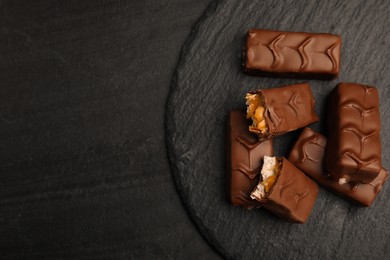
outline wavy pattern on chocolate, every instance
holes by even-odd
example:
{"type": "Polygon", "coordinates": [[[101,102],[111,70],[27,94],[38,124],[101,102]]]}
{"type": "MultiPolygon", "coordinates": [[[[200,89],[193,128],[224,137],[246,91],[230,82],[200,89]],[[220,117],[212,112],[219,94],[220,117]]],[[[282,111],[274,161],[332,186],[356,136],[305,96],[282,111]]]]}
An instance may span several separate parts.
{"type": "Polygon", "coordinates": [[[329,145],[327,153],[327,165],[331,175],[337,180],[344,178],[347,182],[364,183],[369,183],[375,179],[381,169],[380,121],[378,92],[376,88],[368,86],[350,83],[340,83],[330,94],[332,112],[328,114],[329,140],[329,145]]]}
{"type": "Polygon", "coordinates": [[[354,109],[359,113],[361,118],[364,119],[364,116],[374,111],[375,111],[375,107],[369,108],[367,109],[365,108],[361,105],[353,101],[346,101],[348,102],[344,102],[344,104],[342,104],[343,107],[348,108],[354,109]]]}
{"type": "Polygon", "coordinates": [[[302,172],[287,160],[288,159],[283,158],[282,169],[278,178],[270,193],[265,199],[260,200],[262,206],[269,210],[278,216],[292,222],[300,223],[304,223],[309,216],[318,194],[318,185],[315,183],[302,172]]]}
{"type": "Polygon", "coordinates": [[[240,164],[240,165],[247,173],[246,175],[250,178],[251,178],[253,170],[249,170],[254,168],[255,171],[259,170],[260,166],[258,163],[253,162],[252,158],[253,156],[254,151],[261,143],[254,139],[253,140],[253,136],[250,136],[252,140],[248,140],[248,138],[242,135],[237,135],[235,139],[240,144],[244,146],[247,152],[247,158],[248,166],[247,166],[240,164]],[[252,167],[252,165],[257,165],[257,167],[252,167]]]}
{"type": "Polygon", "coordinates": [[[252,168],[242,164],[239,164],[239,165],[231,170],[235,171],[239,171],[244,175],[252,182],[257,176],[261,170],[261,167],[259,166],[255,168],[252,168]]]}
{"type": "Polygon", "coordinates": [[[250,71],[257,70],[261,72],[278,73],[313,74],[315,75],[322,74],[334,77],[338,75],[339,69],[341,46],[341,40],[339,36],[330,34],[321,34],[298,32],[290,32],[274,31],[253,29],[248,31],[244,55],[244,70],[250,71]]]}
{"type": "Polygon", "coordinates": [[[328,56],[330,60],[331,58],[332,64],[332,70],[336,72],[337,71],[339,71],[339,60],[340,56],[339,49],[340,47],[338,43],[336,43],[332,45],[326,50],[327,57],[328,56]]]}
{"type": "MultiPolygon", "coordinates": [[[[298,156],[295,160],[296,162],[303,163],[307,160],[309,160],[315,163],[319,163],[321,162],[323,158],[315,158],[316,156],[311,153],[310,154],[309,147],[311,145],[318,146],[320,150],[321,149],[325,150],[326,144],[322,138],[321,137],[320,139],[318,135],[307,136],[303,141],[302,139],[302,149],[298,149],[299,158],[298,156]]],[[[308,130],[305,130],[310,128],[305,128],[304,132],[305,131],[306,131],[308,130]]]]}
{"type": "Polygon", "coordinates": [[[323,168],[325,157],[326,138],[318,133],[309,128],[305,128],[296,142],[288,158],[290,162],[321,185],[333,192],[341,196],[362,206],[370,206],[373,202],[382,188],[388,176],[387,170],[382,169],[376,178],[369,184],[361,184],[347,183],[343,185],[339,184],[328,175],[324,166],[323,168]],[[307,158],[315,158],[315,160],[310,160],[307,158]]]}
{"type": "Polygon", "coordinates": [[[314,99],[309,84],[305,83],[301,83],[277,88],[260,90],[250,92],[259,94],[263,97],[265,108],[265,118],[268,129],[268,132],[259,136],[260,139],[265,139],[304,127],[319,120],[315,112],[314,107],[314,99]]]}
{"type": "MultiPolygon", "coordinates": [[[[305,50],[305,49],[312,41],[312,37],[308,37],[303,43],[299,45],[296,49],[301,57],[302,61],[302,63],[299,69],[299,71],[306,69],[306,68],[310,62],[310,58],[309,54],[310,52],[305,50]]],[[[285,46],[290,48],[295,49],[294,47],[290,46],[285,46]]],[[[335,64],[332,64],[332,69],[334,65],[335,64]]],[[[326,54],[326,51],[323,53],[326,54]]],[[[333,62],[333,59],[330,60],[333,62]]]]}
{"type": "Polygon", "coordinates": [[[279,41],[281,41],[285,36],[285,34],[280,34],[272,40],[269,44],[259,43],[256,45],[264,46],[268,47],[272,53],[274,59],[271,65],[272,68],[279,66],[279,65],[281,62],[281,58],[280,53],[278,50],[279,46],[278,45],[279,41]]]}
{"type": "Polygon", "coordinates": [[[286,182],[282,184],[281,185],[280,189],[279,190],[279,197],[283,197],[285,191],[289,189],[288,188],[294,184],[294,179],[291,179],[286,182]]]}
{"type": "Polygon", "coordinates": [[[298,191],[297,194],[294,196],[296,208],[298,208],[299,202],[301,202],[309,193],[309,189],[308,189],[304,190],[305,191],[299,193],[298,191]]]}
{"type": "Polygon", "coordinates": [[[353,127],[344,127],[343,130],[347,132],[349,132],[355,135],[359,141],[360,143],[360,149],[359,156],[361,156],[363,151],[364,151],[364,145],[368,138],[374,137],[376,136],[374,136],[376,132],[377,131],[373,130],[372,131],[367,133],[363,133],[362,131],[357,128],[352,126],[353,127]]]}
{"type": "Polygon", "coordinates": [[[259,207],[261,205],[249,197],[248,194],[242,191],[238,191],[238,192],[233,194],[232,197],[232,201],[236,202],[234,204],[234,205],[244,207],[242,208],[250,209],[255,207],[259,207]]]}
{"type": "Polygon", "coordinates": [[[326,138],[307,127],[302,131],[302,132],[299,138],[296,142],[288,158],[290,162],[300,169],[305,173],[310,172],[323,172],[323,164],[325,152],[326,144],[326,138]]]}
{"type": "MultiPolygon", "coordinates": [[[[282,185],[281,186],[279,192],[279,197],[283,197],[285,192],[287,192],[295,185],[296,179],[290,179],[290,180],[282,185]]],[[[307,188],[302,191],[303,192],[296,191],[295,195],[293,196],[295,203],[295,208],[299,208],[298,207],[299,202],[309,194],[309,189],[307,188]]]]}
{"type": "Polygon", "coordinates": [[[272,156],[273,152],[272,142],[270,141],[260,142],[256,136],[248,131],[248,122],[244,111],[237,110],[229,113],[228,122],[228,131],[227,164],[227,175],[228,193],[229,199],[232,204],[246,208],[251,208],[260,206],[258,202],[250,198],[249,194],[259,181],[259,175],[261,168],[264,155],[272,156]]]}

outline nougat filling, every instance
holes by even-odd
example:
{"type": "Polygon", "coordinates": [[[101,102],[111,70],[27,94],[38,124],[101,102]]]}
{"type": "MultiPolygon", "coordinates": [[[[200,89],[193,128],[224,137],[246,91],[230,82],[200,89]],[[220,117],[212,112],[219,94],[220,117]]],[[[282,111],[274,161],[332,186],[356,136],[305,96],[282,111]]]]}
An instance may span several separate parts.
{"type": "Polygon", "coordinates": [[[264,114],[265,110],[265,109],[262,98],[260,94],[247,93],[245,99],[246,97],[247,113],[247,119],[251,118],[252,122],[252,124],[253,125],[249,126],[249,131],[258,134],[263,134],[267,132],[267,127],[264,114]]]}
{"type": "Polygon", "coordinates": [[[275,157],[264,156],[264,161],[263,166],[261,170],[261,180],[259,183],[250,195],[252,199],[255,199],[260,200],[267,197],[267,196],[272,190],[272,189],[276,182],[278,177],[279,177],[282,167],[282,161],[275,157]]]}

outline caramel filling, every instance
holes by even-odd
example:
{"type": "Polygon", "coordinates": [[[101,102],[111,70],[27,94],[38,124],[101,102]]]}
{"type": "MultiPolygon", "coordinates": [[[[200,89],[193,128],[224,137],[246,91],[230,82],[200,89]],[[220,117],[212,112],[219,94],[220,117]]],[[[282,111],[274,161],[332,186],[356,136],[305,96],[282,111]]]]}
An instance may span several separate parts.
{"type": "Polygon", "coordinates": [[[271,157],[265,156],[264,159],[264,163],[261,172],[262,180],[256,187],[251,194],[251,198],[254,199],[260,200],[268,196],[276,182],[278,177],[279,177],[282,167],[282,162],[275,157],[271,157]]]}
{"type": "Polygon", "coordinates": [[[251,118],[252,120],[252,124],[253,125],[249,126],[249,131],[258,134],[263,134],[267,132],[267,127],[264,114],[265,110],[265,108],[261,97],[260,94],[255,94],[247,93],[245,99],[246,97],[247,113],[247,119],[251,118]]]}

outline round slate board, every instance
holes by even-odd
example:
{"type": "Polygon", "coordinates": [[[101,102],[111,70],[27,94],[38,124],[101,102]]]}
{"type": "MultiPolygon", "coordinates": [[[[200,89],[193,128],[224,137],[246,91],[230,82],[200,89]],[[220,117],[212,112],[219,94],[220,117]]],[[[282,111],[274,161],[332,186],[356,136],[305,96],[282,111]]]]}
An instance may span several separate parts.
{"type": "MultiPolygon", "coordinates": [[[[283,1],[220,1],[212,4],[196,26],[184,48],[167,104],[166,120],[168,153],[175,180],[183,201],[192,218],[204,236],[220,253],[229,258],[258,259],[273,257],[277,259],[306,258],[334,259],[371,257],[379,259],[390,255],[390,195],[387,184],[371,208],[360,208],[322,189],[307,223],[302,225],[284,222],[262,208],[249,211],[230,205],[225,197],[225,135],[227,112],[235,108],[245,108],[244,94],[249,90],[274,87],[300,82],[301,80],[255,77],[247,76],[241,72],[241,51],[247,29],[252,28],[273,29],[291,31],[328,32],[341,35],[343,40],[341,73],[339,79],[330,81],[309,80],[316,100],[316,109],[322,120],[311,127],[325,134],[325,124],[326,96],[338,82],[354,82],[377,86],[380,91],[382,128],[381,134],[384,166],[388,167],[390,142],[388,110],[390,71],[389,61],[390,57],[390,5],[387,0],[379,1],[283,1]]],[[[287,156],[300,131],[296,131],[275,139],[276,154],[287,156]]]]}

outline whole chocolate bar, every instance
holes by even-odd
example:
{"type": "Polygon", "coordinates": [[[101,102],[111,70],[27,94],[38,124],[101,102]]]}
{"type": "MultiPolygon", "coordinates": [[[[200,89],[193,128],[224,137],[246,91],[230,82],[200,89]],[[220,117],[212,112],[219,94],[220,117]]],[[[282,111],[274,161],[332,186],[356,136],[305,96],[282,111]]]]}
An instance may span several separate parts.
{"type": "Polygon", "coordinates": [[[329,94],[329,104],[330,110],[327,116],[328,124],[328,143],[326,151],[327,161],[327,165],[330,175],[341,184],[346,182],[363,183],[370,183],[377,177],[382,168],[381,163],[380,122],[378,90],[374,87],[351,83],[341,83],[329,94]]]}
{"type": "Polygon", "coordinates": [[[314,108],[314,98],[309,84],[305,83],[276,88],[259,90],[250,92],[246,94],[247,112],[247,118],[252,118],[252,125],[248,128],[252,132],[258,134],[260,140],[271,138],[273,136],[278,135],[304,127],[319,120],[314,108]]]}
{"type": "Polygon", "coordinates": [[[243,67],[244,71],[267,76],[277,76],[300,77],[330,79],[338,76],[340,67],[341,45],[341,39],[339,35],[320,33],[292,32],[252,29],[247,32],[246,43],[243,55],[243,67]]]}
{"type": "Polygon", "coordinates": [[[262,176],[262,180],[251,194],[251,197],[259,200],[262,206],[281,218],[297,223],[304,223],[308,218],[315,202],[319,191],[318,185],[309,178],[285,158],[266,157],[264,159],[264,165],[261,172],[262,176]]]}
{"type": "Polygon", "coordinates": [[[330,177],[326,172],[325,161],[325,155],[326,139],[325,137],[309,128],[305,128],[296,142],[288,158],[290,162],[309,176],[321,185],[333,192],[351,201],[366,207],[371,205],[379,193],[388,176],[387,169],[382,168],[378,176],[369,184],[360,184],[348,183],[341,185],[330,177]]]}
{"type": "Polygon", "coordinates": [[[266,155],[272,156],[273,150],[272,141],[259,142],[256,135],[253,134],[248,131],[248,122],[245,117],[245,112],[240,110],[236,110],[229,113],[228,122],[228,131],[227,136],[228,140],[227,145],[227,188],[229,200],[233,205],[244,207],[249,209],[255,207],[259,207],[259,202],[250,198],[250,193],[257,184],[259,180],[259,175],[262,164],[263,158],[266,155]]]}

